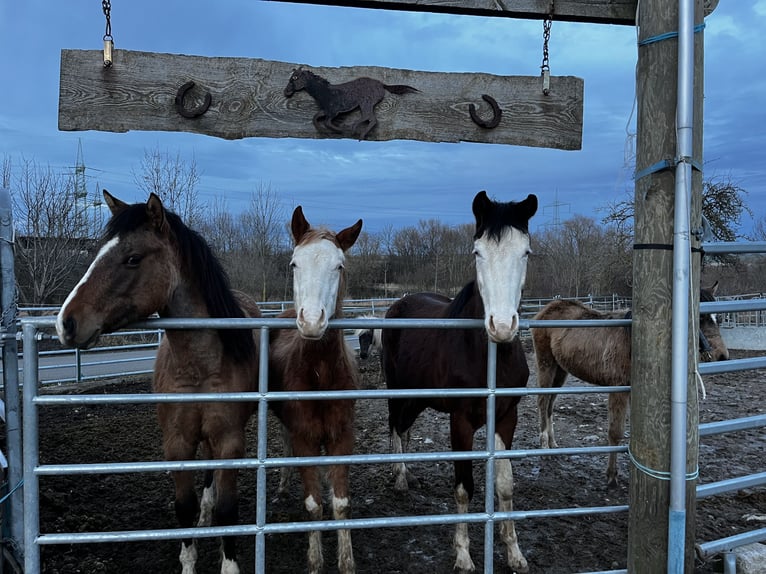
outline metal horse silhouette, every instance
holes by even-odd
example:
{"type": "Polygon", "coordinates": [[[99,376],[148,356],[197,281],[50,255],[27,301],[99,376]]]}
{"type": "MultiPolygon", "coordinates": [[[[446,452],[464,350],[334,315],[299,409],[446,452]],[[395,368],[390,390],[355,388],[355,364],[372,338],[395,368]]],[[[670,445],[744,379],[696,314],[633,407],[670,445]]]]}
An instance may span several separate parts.
{"type": "Polygon", "coordinates": [[[316,101],[320,108],[311,121],[319,132],[323,127],[335,133],[353,135],[361,129],[359,139],[363,140],[377,123],[374,108],[384,97],[386,91],[399,95],[418,92],[416,88],[406,85],[387,85],[373,78],[363,77],[341,84],[334,84],[308,70],[297,68],[293,72],[287,85],[284,90],[285,97],[290,98],[297,91],[306,90],[316,101]],[[335,121],[339,115],[353,111],[359,107],[361,118],[350,129],[337,125],[335,121]]]}

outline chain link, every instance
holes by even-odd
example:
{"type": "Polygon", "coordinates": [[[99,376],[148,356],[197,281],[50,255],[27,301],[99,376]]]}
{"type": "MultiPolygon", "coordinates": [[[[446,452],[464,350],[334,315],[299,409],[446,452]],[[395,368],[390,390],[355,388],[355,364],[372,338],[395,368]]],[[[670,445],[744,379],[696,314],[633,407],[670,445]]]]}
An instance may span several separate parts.
{"type": "Polygon", "coordinates": [[[541,67],[541,71],[550,70],[549,61],[549,44],[552,22],[551,16],[547,16],[543,22],[543,55],[541,67]]]}
{"type": "Polygon", "coordinates": [[[103,40],[112,40],[110,15],[111,15],[111,0],[102,0],[102,7],[106,20],[105,34],[104,35],[103,40]]]}

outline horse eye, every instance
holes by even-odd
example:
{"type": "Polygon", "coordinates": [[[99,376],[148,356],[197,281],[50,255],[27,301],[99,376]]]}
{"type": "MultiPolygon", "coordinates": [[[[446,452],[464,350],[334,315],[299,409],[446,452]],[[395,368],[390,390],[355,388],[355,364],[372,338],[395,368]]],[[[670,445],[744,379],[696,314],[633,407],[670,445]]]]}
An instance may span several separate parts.
{"type": "Polygon", "coordinates": [[[136,267],[140,264],[142,257],[139,255],[131,255],[126,258],[125,264],[129,267],[136,267]]]}
{"type": "Polygon", "coordinates": [[[291,261],[289,264],[289,265],[291,269],[295,269],[297,267],[297,263],[296,265],[295,261],[291,261]]]}

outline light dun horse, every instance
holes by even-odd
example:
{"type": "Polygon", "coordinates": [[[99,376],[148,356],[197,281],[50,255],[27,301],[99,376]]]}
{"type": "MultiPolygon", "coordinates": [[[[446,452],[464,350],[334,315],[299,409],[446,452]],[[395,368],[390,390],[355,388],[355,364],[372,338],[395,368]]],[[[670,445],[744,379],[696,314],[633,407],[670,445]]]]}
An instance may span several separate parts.
{"type": "MultiPolygon", "coordinates": [[[[203,238],[184,224],[178,216],[166,210],[157,195],[151,194],[146,204],[128,205],[104,191],[104,198],[113,215],[104,231],[104,243],[91,266],[66,300],[57,318],[56,327],[61,344],[81,348],[91,347],[101,334],[111,332],[156,313],[163,317],[260,317],[257,304],[244,295],[231,291],[226,274],[203,238]]],[[[154,391],[159,393],[240,392],[257,391],[258,357],[256,341],[251,330],[167,330],[157,352],[153,381],[154,391]]],[[[249,403],[208,402],[204,403],[159,403],[157,409],[165,459],[170,461],[193,460],[200,445],[205,459],[237,459],[245,456],[245,427],[253,409],[249,403]]],[[[201,507],[195,494],[193,472],[173,471],[175,486],[175,511],[181,528],[191,528],[199,510],[198,525],[232,525],[238,522],[237,470],[226,469],[206,473],[201,507]]],[[[183,574],[194,574],[197,554],[194,539],[184,539],[179,557],[183,574]]],[[[222,544],[222,574],[238,574],[234,538],[226,537],[222,544]]]]}
{"type": "MultiPolygon", "coordinates": [[[[518,336],[520,303],[530,249],[528,222],[537,210],[537,197],[531,194],[523,202],[495,203],[482,191],[473,200],[473,211],[476,221],[474,252],[476,263],[476,280],[469,282],[453,300],[435,293],[420,293],[405,296],[390,307],[386,318],[483,318],[484,330],[424,329],[383,329],[383,361],[387,385],[393,389],[428,388],[481,388],[487,385],[488,338],[497,343],[497,387],[525,387],[530,373],[518,336]]],[[[474,433],[486,423],[486,398],[442,398],[435,396],[426,398],[389,399],[389,422],[393,452],[402,452],[408,441],[410,428],[420,413],[428,407],[450,414],[450,431],[452,451],[472,451],[474,433]]],[[[496,450],[510,449],[517,421],[518,397],[497,396],[495,409],[496,431],[492,439],[496,450]]],[[[466,513],[474,491],[471,460],[455,461],[455,495],[458,513],[466,513]]],[[[509,459],[497,459],[495,463],[496,487],[500,512],[512,511],[513,474],[509,459]]],[[[508,564],[514,571],[527,572],[527,562],[519,548],[513,521],[504,521],[501,525],[501,537],[506,546],[508,564]]],[[[474,565],[470,555],[467,524],[457,524],[454,540],[457,555],[454,567],[462,571],[474,571],[474,565]]],[[[395,490],[407,491],[409,482],[416,482],[402,463],[394,465],[395,490]]]]}
{"type": "MultiPolygon", "coordinates": [[[[362,227],[362,220],[338,233],[310,227],[300,206],[293,213],[291,229],[295,245],[292,259],[294,308],[279,315],[296,319],[297,328],[273,331],[270,346],[270,370],[269,387],[273,391],[352,390],[357,388],[358,377],[355,360],[341,329],[327,329],[329,319],[342,317],[345,286],[344,253],[356,242],[362,227]]],[[[354,440],[354,400],[312,400],[271,402],[272,409],[284,426],[295,457],[319,456],[323,446],[328,456],[348,455],[352,453],[354,440]]],[[[348,465],[331,465],[328,472],[333,518],[340,520],[348,518],[350,511],[348,476],[348,465]]],[[[319,467],[299,467],[303,485],[305,507],[311,520],[322,520],[323,508],[319,467]]],[[[338,530],[338,568],[341,574],[354,573],[355,567],[349,530],[338,530]]],[[[309,572],[313,574],[321,571],[323,563],[321,531],[312,531],[309,536],[308,559],[309,572]]],[[[284,475],[280,490],[286,482],[284,475]]]]}
{"type": "MultiPolygon", "coordinates": [[[[537,364],[538,387],[545,388],[562,387],[569,373],[585,382],[603,386],[630,386],[631,352],[631,332],[629,327],[572,328],[533,328],[532,332],[537,364]]],[[[578,320],[623,319],[628,317],[627,310],[606,313],[595,310],[577,301],[560,299],[550,302],[537,313],[534,320],[578,320]]],[[[700,315],[699,326],[700,353],[703,359],[716,361],[728,359],[728,350],[722,338],[714,316],[700,315]]],[[[624,434],[629,398],[627,393],[610,393],[608,400],[608,432],[609,444],[613,446],[620,444],[624,434]]],[[[540,443],[542,448],[556,448],[552,417],[556,394],[544,394],[538,396],[538,407],[540,422],[540,443]]],[[[610,453],[607,468],[608,486],[616,486],[618,476],[615,453],[610,453]]],[[[700,301],[714,301],[718,282],[709,289],[701,289],[700,301]]]]}
{"type": "MultiPolygon", "coordinates": [[[[373,351],[381,352],[382,348],[381,329],[375,329],[371,328],[363,329],[359,328],[354,333],[354,337],[358,338],[359,346],[359,355],[360,359],[367,359],[373,351]]],[[[362,315],[357,318],[364,319],[373,319],[378,318],[373,315],[362,315]]]]}

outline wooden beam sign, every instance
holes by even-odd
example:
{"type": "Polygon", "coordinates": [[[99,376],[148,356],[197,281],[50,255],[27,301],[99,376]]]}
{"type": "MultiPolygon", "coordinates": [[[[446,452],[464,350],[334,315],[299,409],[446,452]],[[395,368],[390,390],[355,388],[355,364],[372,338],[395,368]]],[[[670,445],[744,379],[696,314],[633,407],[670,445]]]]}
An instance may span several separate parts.
{"type": "Polygon", "coordinates": [[[255,59],[206,57],[114,50],[112,67],[104,68],[102,51],[62,50],[59,107],[59,129],[65,131],[88,130],[123,132],[134,130],[193,132],[228,139],[252,137],[347,138],[381,141],[403,139],[437,142],[483,142],[574,150],[581,148],[583,111],[583,80],[576,77],[550,77],[550,90],[544,95],[541,76],[499,76],[481,73],[440,73],[373,67],[315,68],[301,67],[302,74],[294,74],[298,64],[255,59]]]}
{"type": "Polygon", "coordinates": [[[373,8],[455,14],[533,19],[541,19],[551,16],[554,21],[566,21],[609,24],[635,25],[638,0],[509,0],[505,1],[489,0],[277,0],[285,2],[303,3],[352,7],[373,8]]]}

